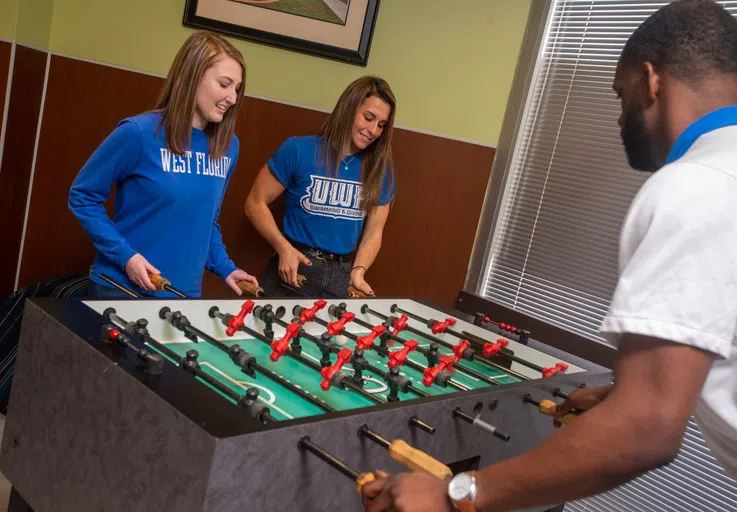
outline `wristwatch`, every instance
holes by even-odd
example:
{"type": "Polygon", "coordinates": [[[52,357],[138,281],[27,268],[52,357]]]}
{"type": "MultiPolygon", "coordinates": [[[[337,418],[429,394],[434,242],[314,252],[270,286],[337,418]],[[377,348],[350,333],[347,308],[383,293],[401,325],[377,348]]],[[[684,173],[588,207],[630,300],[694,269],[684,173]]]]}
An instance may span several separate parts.
{"type": "Polygon", "coordinates": [[[476,512],[475,504],[478,488],[475,475],[475,471],[471,471],[458,474],[451,479],[448,485],[448,495],[450,500],[456,509],[463,512],[476,512]]]}

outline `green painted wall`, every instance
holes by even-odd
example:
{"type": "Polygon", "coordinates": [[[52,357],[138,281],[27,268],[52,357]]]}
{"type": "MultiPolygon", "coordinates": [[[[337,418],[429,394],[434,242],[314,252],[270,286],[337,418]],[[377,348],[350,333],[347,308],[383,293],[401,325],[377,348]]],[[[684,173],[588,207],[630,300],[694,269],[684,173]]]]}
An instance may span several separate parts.
{"type": "Polygon", "coordinates": [[[54,0],[20,0],[18,4],[18,11],[15,32],[15,39],[18,43],[48,50],[52,28],[52,19],[54,4],[54,0]]]}
{"type": "Polygon", "coordinates": [[[2,0],[0,3],[0,39],[11,41],[15,38],[15,29],[17,14],[19,0],[2,0]]]}
{"type": "MultiPolygon", "coordinates": [[[[244,55],[249,69],[247,93],[324,109],[331,109],[344,87],[355,78],[368,73],[381,75],[389,81],[398,99],[397,123],[407,127],[492,144],[497,141],[523,35],[531,0],[468,0],[461,2],[442,0],[384,0],[381,4],[368,66],[362,67],[231,38],[244,55]]],[[[78,56],[144,71],[165,74],[178,48],[191,31],[181,25],[184,6],[183,0],[127,0],[123,1],[55,0],[50,45],[52,51],[67,55],[78,56]]]]}

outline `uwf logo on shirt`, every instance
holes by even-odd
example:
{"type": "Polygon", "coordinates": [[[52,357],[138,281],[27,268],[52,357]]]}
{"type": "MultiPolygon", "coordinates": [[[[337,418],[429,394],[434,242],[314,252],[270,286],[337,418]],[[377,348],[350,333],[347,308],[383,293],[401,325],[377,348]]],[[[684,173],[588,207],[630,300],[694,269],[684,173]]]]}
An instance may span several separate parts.
{"type": "Polygon", "coordinates": [[[310,185],[306,188],[306,193],[300,200],[301,207],[309,214],[331,217],[336,219],[357,220],[362,220],[366,215],[363,205],[362,182],[312,175],[310,185]]]}

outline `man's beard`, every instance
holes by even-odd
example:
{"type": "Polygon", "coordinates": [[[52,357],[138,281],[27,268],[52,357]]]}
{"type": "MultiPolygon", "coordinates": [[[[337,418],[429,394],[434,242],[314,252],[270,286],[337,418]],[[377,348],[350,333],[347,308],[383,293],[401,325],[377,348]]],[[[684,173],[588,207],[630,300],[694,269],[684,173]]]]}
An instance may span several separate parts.
{"type": "Polygon", "coordinates": [[[625,113],[624,124],[621,130],[621,135],[628,161],[630,166],[634,169],[649,172],[654,172],[661,168],[666,162],[658,156],[656,137],[652,133],[648,131],[645,124],[644,113],[642,110],[635,107],[630,107],[625,113]]]}

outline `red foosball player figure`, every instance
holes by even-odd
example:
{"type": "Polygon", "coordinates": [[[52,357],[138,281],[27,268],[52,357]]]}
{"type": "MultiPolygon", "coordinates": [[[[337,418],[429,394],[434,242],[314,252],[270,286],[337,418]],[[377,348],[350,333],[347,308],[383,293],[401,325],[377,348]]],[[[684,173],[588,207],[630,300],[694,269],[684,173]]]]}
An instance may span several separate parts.
{"type": "Polygon", "coordinates": [[[226,334],[231,337],[243,326],[244,322],[245,316],[253,311],[255,305],[253,301],[249,300],[244,302],[239,313],[231,318],[228,322],[228,325],[226,329],[226,334]]]}
{"type": "Polygon", "coordinates": [[[296,322],[292,322],[286,329],[285,335],[280,340],[274,340],[271,344],[272,352],[270,355],[270,361],[276,362],[284,355],[288,349],[290,341],[298,335],[301,329],[301,325],[296,322]]]}
{"type": "Polygon", "coordinates": [[[336,362],[331,366],[323,368],[320,373],[324,380],[321,382],[320,386],[324,391],[328,391],[333,384],[340,385],[340,384],[345,376],[341,371],[342,367],[351,360],[352,352],[349,348],[344,348],[338,353],[336,362]]]}
{"type": "Polygon", "coordinates": [[[403,365],[407,359],[410,352],[416,350],[419,345],[416,340],[410,340],[406,342],[401,350],[395,351],[390,353],[389,358],[387,365],[390,368],[392,368],[403,365]]]}
{"type": "Polygon", "coordinates": [[[569,365],[564,362],[558,362],[554,367],[550,368],[543,368],[542,373],[543,378],[548,378],[553,376],[559,373],[564,373],[568,369],[569,365]]]}
{"type": "Polygon", "coordinates": [[[386,328],[384,325],[373,326],[371,333],[364,336],[360,336],[356,338],[356,348],[364,351],[369,349],[373,344],[376,338],[381,336],[385,334],[386,328]]]}

